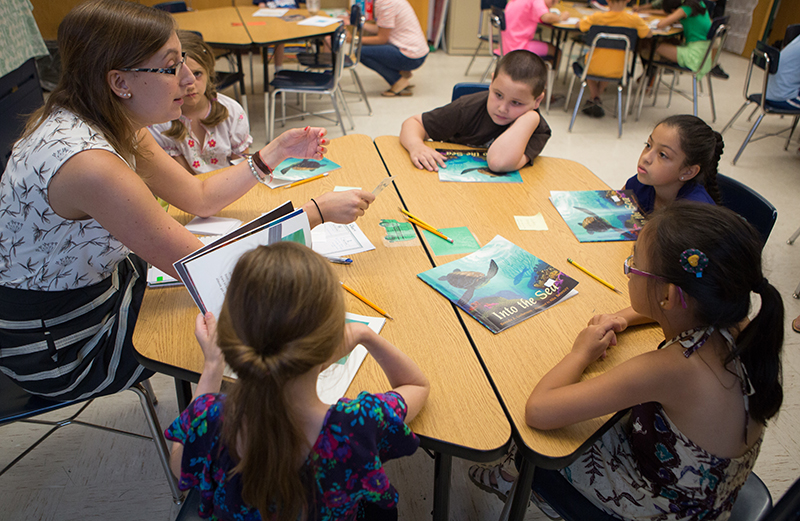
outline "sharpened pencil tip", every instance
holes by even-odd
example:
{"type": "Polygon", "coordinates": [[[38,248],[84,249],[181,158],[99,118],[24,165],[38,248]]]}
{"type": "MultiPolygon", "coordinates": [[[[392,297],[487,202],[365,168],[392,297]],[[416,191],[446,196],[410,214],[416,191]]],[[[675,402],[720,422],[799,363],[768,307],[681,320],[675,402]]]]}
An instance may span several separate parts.
{"type": "Polygon", "coordinates": [[[391,320],[394,320],[394,318],[387,314],[384,314],[384,317],[391,320]]]}

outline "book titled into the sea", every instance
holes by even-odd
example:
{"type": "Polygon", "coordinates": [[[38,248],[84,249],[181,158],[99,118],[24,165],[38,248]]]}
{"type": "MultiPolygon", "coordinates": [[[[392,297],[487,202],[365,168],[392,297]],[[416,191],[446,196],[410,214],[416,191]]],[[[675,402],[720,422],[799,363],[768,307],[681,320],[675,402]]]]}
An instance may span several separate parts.
{"type": "Polygon", "coordinates": [[[576,294],[575,286],[579,283],[550,265],[498,235],[482,248],[460,259],[418,274],[418,277],[435,289],[494,333],[498,333],[531,317],[576,294]]]}
{"type": "Polygon", "coordinates": [[[645,222],[645,217],[638,207],[630,190],[600,190],[598,191],[550,191],[550,200],[578,240],[584,242],[635,241],[645,222]]]}
{"type": "Polygon", "coordinates": [[[522,183],[522,179],[518,171],[503,173],[495,172],[489,169],[486,157],[486,149],[473,150],[435,149],[446,157],[446,166],[439,169],[439,180],[445,182],[474,182],[497,183],[522,183]]]}

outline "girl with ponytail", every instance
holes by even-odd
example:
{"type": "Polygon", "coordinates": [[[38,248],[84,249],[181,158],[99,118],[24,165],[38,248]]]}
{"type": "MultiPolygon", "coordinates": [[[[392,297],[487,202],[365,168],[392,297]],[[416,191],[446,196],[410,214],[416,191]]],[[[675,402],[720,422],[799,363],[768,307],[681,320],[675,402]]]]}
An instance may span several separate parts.
{"type": "Polygon", "coordinates": [[[721,135],[705,123],[702,119],[689,115],[677,115],[669,117],[658,123],[646,142],[638,162],[636,175],[627,180],[624,189],[632,190],[642,211],[647,214],[666,206],[679,199],[715,204],[720,202],[717,180],[718,165],[724,146],[721,135]]]}
{"type": "Polygon", "coordinates": [[[381,463],[413,453],[420,442],[404,422],[411,421],[423,406],[429,391],[428,381],[411,359],[360,322],[346,324],[342,290],[327,260],[307,248],[291,242],[262,246],[242,256],[233,272],[217,325],[212,314],[198,315],[196,331],[206,362],[192,403],[167,430],[167,437],[173,441],[171,465],[183,489],[200,488],[202,518],[213,514],[219,520],[328,520],[396,516],[397,492],[390,484],[381,463]],[[316,379],[324,368],[345,356],[358,344],[363,344],[384,371],[393,389],[385,394],[360,393],[354,400],[343,398],[331,407],[321,402],[316,393],[316,379]],[[219,394],[225,362],[239,376],[227,395],[219,394]]]}
{"type": "Polygon", "coordinates": [[[727,519],[738,492],[753,467],[760,448],[767,421],[777,414],[782,402],[781,355],[783,340],[783,303],[777,290],[769,283],[762,272],[760,236],[748,223],[724,207],[679,201],[655,213],[642,230],[631,255],[624,263],[632,309],[660,325],[666,338],[657,349],[635,357],[589,380],[580,378],[588,366],[603,358],[630,324],[622,315],[596,315],[576,339],[571,352],[538,383],[527,403],[526,420],[533,428],[552,429],[630,408],[630,412],[574,463],[561,471],[568,481],[597,507],[622,519],[727,519]],[[760,308],[748,322],[753,292],[759,296],[760,308]]]}

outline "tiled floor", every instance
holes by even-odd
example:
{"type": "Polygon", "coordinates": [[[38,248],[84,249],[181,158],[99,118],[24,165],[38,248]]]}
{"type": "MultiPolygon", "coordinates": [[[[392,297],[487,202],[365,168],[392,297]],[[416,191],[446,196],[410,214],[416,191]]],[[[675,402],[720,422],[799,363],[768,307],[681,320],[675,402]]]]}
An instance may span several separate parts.
{"type": "MultiPolygon", "coordinates": [[[[0,520],[172,520],[176,513],[153,444],[70,425],[54,435],[0,479],[0,520]]],[[[790,296],[800,277],[800,243],[790,247],[785,241],[800,224],[800,212],[797,201],[800,190],[800,160],[795,139],[788,152],[783,150],[784,138],[772,137],[750,144],[736,167],[730,163],[746,132],[745,122],[725,133],[727,147],[719,170],[755,188],[778,208],[779,218],[765,249],[767,276],[782,292],[786,308],[786,341],[784,349],[784,405],[778,418],[770,424],[756,470],[777,499],[800,474],[800,335],[791,331],[790,321],[800,313],[800,302],[790,296]]],[[[616,123],[610,116],[596,121],[579,114],[572,134],[567,132],[570,117],[556,104],[546,117],[554,133],[543,154],[581,162],[612,186],[620,186],[634,171],[643,143],[656,122],[670,114],[691,112],[691,102],[675,97],[671,108],[666,110],[666,96],[661,96],[657,108],[646,105],[641,120],[625,122],[622,139],[617,138],[616,123]]],[[[414,96],[390,99],[378,95],[386,86],[377,74],[359,67],[359,73],[369,94],[374,116],[368,117],[364,103],[351,101],[356,132],[373,136],[397,134],[405,117],[449,102],[452,85],[460,81],[478,81],[489,59],[478,60],[468,78],[463,76],[469,57],[448,56],[441,51],[431,55],[414,78],[414,96]]],[[[433,460],[422,450],[412,457],[389,464],[390,475],[401,494],[401,520],[429,519],[432,506],[433,460]]],[[[465,475],[470,462],[454,461],[450,512],[452,520],[496,520],[502,505],[498,499],[473,487],[465,475]]],[[[129,392],[95,401],[84,414],[84,419],[145,434],[147,430],[137,397],[129,392]]],[[[718,118],[713,127],[720,130],[741,104],[741,91],[747,60],[726,53],[721,62],[732,79],[714,82],[718,118]]],[[[0,430],[0,467],[10,461],[42,431],[41,427],[15,423],[0,430]]],[[[171,379],[157,375],[152,381],[161,401],[157,408],[164,426],[178,413],[171,379]]],[[[265,141],[262,96],[249,95],[251,124],[257,144],[265,141]]],[[[772,116],[762,123],[762,131],[776,131],[787,122],[772,116]]],[[[708,99],[700,102],[700,116],[710,121],[708,99]]],[[[546,519],[535,507],[530,507],[526,519],[546,519]]],[[[340,129],[328,123],[331,138],[341,135],[340,129]]],[[[567,90],[559,78],[557,92],[567,90]]],[[[296,125],[320,124],[307,119],[296,125]]],[[[687,77],[682,79],[683,86],[692,87],[687,77]]],[[[614,106],[610,96],[605,106],[614,106]]],[[[256,64],[256,79],[261,75],[256,64]]],[[[68,416],[62,412],[50,416],[68,416]]]]}

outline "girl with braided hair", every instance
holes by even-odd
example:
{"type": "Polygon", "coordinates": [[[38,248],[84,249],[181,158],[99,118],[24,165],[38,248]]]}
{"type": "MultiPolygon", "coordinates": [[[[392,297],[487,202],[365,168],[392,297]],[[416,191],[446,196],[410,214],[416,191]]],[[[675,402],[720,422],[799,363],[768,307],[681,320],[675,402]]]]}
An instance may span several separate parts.
{"type": "Polygon", "coordinates": [[[196,334],[206,360],[193,402],[167,430],[166,436],[173,441],[171,464],[182,489],[199,488],[201,496],[200,515],[225,520],[335,520],[365,518],[396,519],[398,493],[389,482],[381,463],[413,453],[420,442],[407,426],[427,400],[429,382],[411,359],[362,323],[346,323],[342,290],[327,260],[296,242],[282,242],[250,251],[239,260],[232,275],[217,325],[212,314],[197,317],[196,334]],[[342,398],[331,407],[320,401],[315,390],[320,371],[348,354],[358,343],[364,346],[384,371],[393,390],[380,394],[361,393],[353,400],[342,398]],[[219,394],[225,362],[239,377],[227,395],[219,394]]]}

